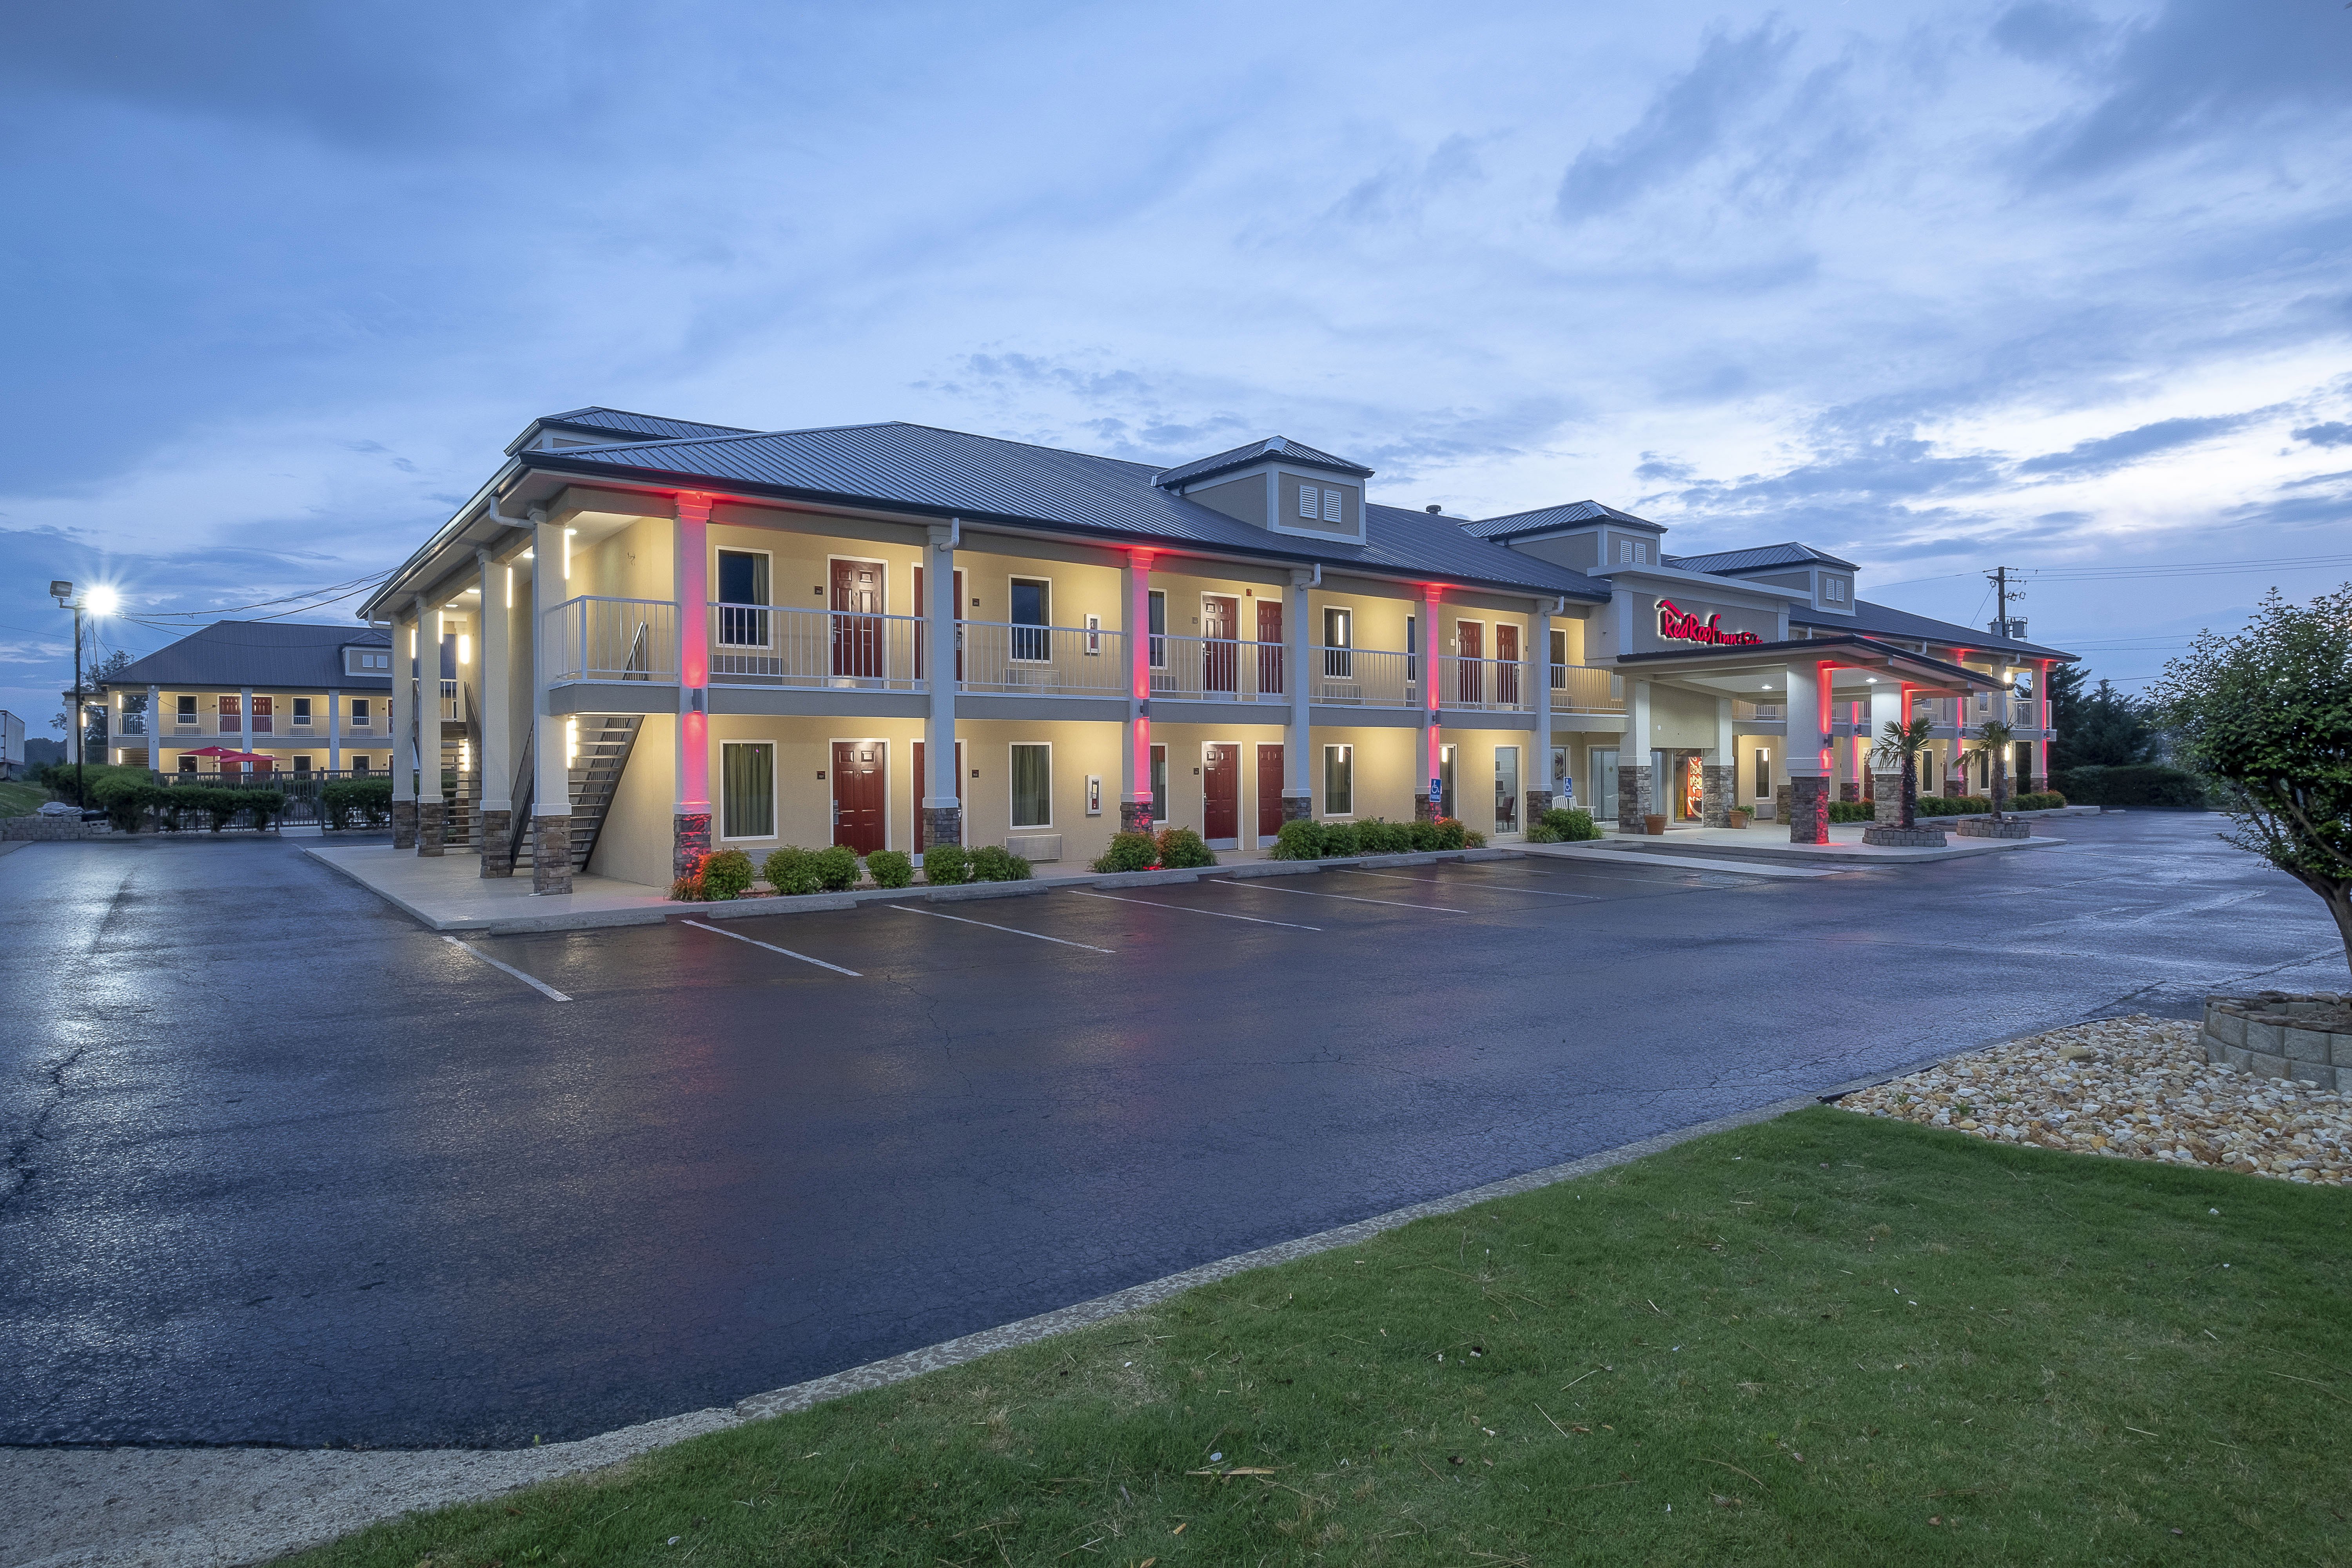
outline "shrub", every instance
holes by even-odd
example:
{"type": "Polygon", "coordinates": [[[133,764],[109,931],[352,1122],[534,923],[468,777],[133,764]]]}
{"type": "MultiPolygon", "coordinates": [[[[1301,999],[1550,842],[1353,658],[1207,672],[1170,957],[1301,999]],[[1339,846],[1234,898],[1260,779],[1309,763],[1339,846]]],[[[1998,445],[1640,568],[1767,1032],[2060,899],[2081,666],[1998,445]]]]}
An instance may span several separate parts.
{"type": "Polygon", "coordinates": [[[1092,862],[1092,869],[1099,873],[1132,872],[1150,869],[1159,863],[1160,849],[1158,842],[1150,834],[1143,832],[1120,832],[1114,836],[1105,855],[1092,862]]]}
{"type": "Polygon", "coordinates": [[[1573,842],[1599,839],[1602,832],[1588,811],[1572,807],[1555,807],[1541,813],[1537,825],[1557,836],[1550,841],[1573,842]]]}
{"type": "Polygon", "coordinates": [[[1323,825],[1324,836],[1322,853],[1323,858],[1343,858],[1353,857],[1361,853],[1357,825],[1346,822],[1328,822],[1323,825]]]}
{"type": "Polygon", "coordinates": [[[1487,844],[1487,836],[1482,832],[1465,828],[1462,847],[1467,848],[1485,848],[1487,844]]]}
{"type": "Polygon", "coordinates": [[[821,891],[823,882],[813,852],[796,846],[784,846],[770,853],[764,860],[762,876],[779,894],[803,896],[821,891]]]}
{"type": "Polygon", "coordinates": [[[1160,835],[1157,844],[1160,864],[1166,868],[1192,868],[1213,867],[1218,864],[1216,857],[1198,833],[1190,828],[1177,827],[1165,830],[1160,835]]]}
{"type": "Polygon", "coordinates": [[[2087,765],[2052,774],[2051,784],[2070,800],[2087,805],[2152,807],[2204,808],[2209,805],[2207,785],[2201,778],[2184,770],[2159,764],[2147,763],[2119,766],[2087,765]]]}
{"type": "Polygon", "coordinates": [[[971,854],[971,869],[973,879],[980,881],[1004,882],[1032,879],[1032,863],[1002,846],[988,845],[976,847],[971,854]]]}
{"type": "Polygon", "coordinates": [[[1327,835],[1325,826],[1312,820],[1298,819],[1284,823],[1270,855],[1271,858],[1289,860],[1308,860],[1322,858],[1327,835]]]}
{"type": "Polygon", "coordinates": [[[1433,851],[1442,847],[1444,837],[1435,821],[1417,819],[1409,826],[1410,845],[1416,853],[1433,851]]]}
{"type": "Polygon", "coordinates": [[[1440,818],[1433,825],[1436,841],[1433,847],[1439,849],[1459,849],[1466,847],[1484,847],[1485,842],[1484,835],[1473,835],[1459,819],[1440,818]]]}
{"type": "Polygon", "coordinates": [[[1833,823],[1872,822],[1875,820],[1875,807],[1872,802],[1834,801],[1828,804],[1828,820],[1833,823]]]}
{"type": "Polygon", "coordinates": [[[914,872],[911,858],[904,851],[884,850],[869,855],[866,858],[866,868],[877,886],[884,889],[905,889],[912,884],[914,872]]]}
{"type": "Polygon", "coordinates": [[[374,828],[389,823],[393,784],[390,776],[359,779],[330,780],[321,788],[320,795],[325,826],[341,830],[358,825],[374,828]]]}
{"type": "Polygon", "coordinates": [[[2021,812],[2050,810],[2063,808],[2067,803],[2064,795],[2053,791],[2021,794],[2010,802],[2010,810],[2021,812]]]}
{"type": "Polygon", "coordinates": [[[34,772],[33,781],[47,788],[55,798],[87,806],[104,806],[104,803],[96,797],[100,785],[115,779],[126,779],[136,783],[152,784],[154,778],[147,767],[94,762],[87,763],[80,772],[81,794],[76,792],[77,769],[69,759],[61,763],[46,764],[34,772]]]}
{"type": "Polygon", "coordinates": [[[1411,824],[1391,822],[1383,818],[1375,817],[1357,824],[1358,853],[1366,855],[1407,853],[1414,847],[1411,824]]]}
{"type": "Polygon", "coordinates": [[[1916,807],[1916,816],[1950,816],[1988,814],[1992,810],[1990,797],[1979,796],[1942,797],[1927,796],[1918,798],[1916,807]]]}
{"type": "Polygon", "coordinates": [[[924,859],[925,880],[928,885],[938,886],[958,885],[973,880],[971,853],[959,844],[933,845],[926,850],[924,859]]]}
{"type": "Polygon", "coordinates": [[[706,898],[699,871],[677,877],[672,883],[667,897],[677,901],[699,901],[706,898]]]}
{"type": "Polygon", "coordinates": [[[108,812],[112,826],[121,833],[136,832],[149,808],[162,805],[164,790],[143,776],[134,778],[113,773],[97,782],[88,790],[92,805],[108,812]]]}
{"type": "Polygon", "coordinates": [[[748,891],[754,879],[753,866],[748,854],[740,850],[727,850],[704,856],[700,864],[698,876],[703,898],[714,900],[730,900],[748,891]]]}
{"type": "Polygon", "coordinates": [[[835,845],[816,852],[811,858],[823,889],[829,891],[843,891],[854,887],[860,879],[860,866],[855,850],[847,846],[835,845]]]}

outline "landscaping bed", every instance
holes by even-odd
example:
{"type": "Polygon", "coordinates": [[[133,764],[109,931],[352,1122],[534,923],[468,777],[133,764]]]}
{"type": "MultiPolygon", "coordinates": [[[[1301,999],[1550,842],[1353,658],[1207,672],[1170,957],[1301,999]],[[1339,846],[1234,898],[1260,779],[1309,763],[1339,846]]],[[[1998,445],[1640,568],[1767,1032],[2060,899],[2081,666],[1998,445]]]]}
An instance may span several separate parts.
{"type": "Polygon", "coordinates": [[[1527,1563],[2251,1563],[2342,1561],[2352,1385],[2352,1237],[2342,1195],[2188,1168],[2096,1161],[1821,1109],[1687,1142],[1659,1155],[1181,1294],[1145,1310],[901,1384],[693,1440],[597,1475],[377,1527],[293,1560],[307,1564],[731,1563],[992,1564],[1527,1563]]]}
{"type": "Polygon", "coordinates": [[[2005,1043],[1844,1097],[1843,1108],[1998,1140],[2111,1156],[2201,1165],[2305,1183],[2352,1185],[2352,1104],[2341,1094],[2210,1062],[2196,1023],[2135,1016],[2087,1023],[2005,1043]]]}

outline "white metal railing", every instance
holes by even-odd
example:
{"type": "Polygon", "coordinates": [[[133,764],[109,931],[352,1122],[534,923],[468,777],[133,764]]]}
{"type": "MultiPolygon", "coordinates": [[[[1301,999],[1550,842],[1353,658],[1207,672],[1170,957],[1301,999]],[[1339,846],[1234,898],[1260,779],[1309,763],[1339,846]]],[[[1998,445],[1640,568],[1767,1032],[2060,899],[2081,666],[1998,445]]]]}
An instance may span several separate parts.
{"type": "Polygon", "coordinates": [[[1419,658],[1414,655],[1361,648],[1324,646],[1310,649],[1311,702],[1320,705],[1358,706],[1386,708],[1418,708],[1421,704],[1418,683],[1419,658]]]}
{"type": "Polygon", "coordinates": [[[1734,699],[1734,721],[1785,722],[1787,715],[1786,701],[1768,702],[1734,699]]]}
{"type": "Polygon", "coordinates": [[[1286,644],[1163,635],[1152,637],[1151,692],[1152,696],[1246,702],[1286,700],[1286,644]]]}
{"type": "Polygon", "coordinates": [[[1605,667],[1553,665],[1551,670],[1554,712],[1608,714],[1622,714],[1624,710],[1622,676],[1605,667]]]}
{"type": "Polygon", "coordinates": [[[543,613],[541,633],[549,683],[584,680],[675,680],[677,677],[677,606],[672,602],[582,596],[554,605],[543,613]]]}
{"type": "Polygon", "coordinates": [[[961,689],[975,692],[1045,695],[1123,696],[1129,689],[1125,634],[1107,629],[961,621],[961,689]]]}
{"type": "Polygon", "coordinates": [[[1445,655],[1440,657],[1441,707],[1496,711],[1533,711],[1533,668],[1519,662],[1445,655]]]}
{"type": "Polygon", "coordinates": [[[463,707],[463,696],[459,681],[453,679],[444,679],[439,681],[440,718],[446,721],[462,721],[465,717],[463,707]]]}
{"type": "Polygon", "coordinates": [[[923,627],[921,617],[716,603],[709,605],[710,680],[713,685],[917,691],[925,689],[923,627]]]}

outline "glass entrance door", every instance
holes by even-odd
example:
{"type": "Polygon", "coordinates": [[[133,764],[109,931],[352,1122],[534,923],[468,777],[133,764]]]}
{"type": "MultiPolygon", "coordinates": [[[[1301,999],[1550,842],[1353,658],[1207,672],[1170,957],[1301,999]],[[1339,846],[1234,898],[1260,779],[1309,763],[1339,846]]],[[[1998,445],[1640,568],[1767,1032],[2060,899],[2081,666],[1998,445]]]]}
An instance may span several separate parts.
{"type": "Polygon", "coordinates": [[[1588,753],[1591,787],[1589,795],[1596,821],[1605,826],[1612,826],[1618,820],[1620,809],[1618,795],[1619,751],[1613,748],[1593,748],[1588,753]]]}

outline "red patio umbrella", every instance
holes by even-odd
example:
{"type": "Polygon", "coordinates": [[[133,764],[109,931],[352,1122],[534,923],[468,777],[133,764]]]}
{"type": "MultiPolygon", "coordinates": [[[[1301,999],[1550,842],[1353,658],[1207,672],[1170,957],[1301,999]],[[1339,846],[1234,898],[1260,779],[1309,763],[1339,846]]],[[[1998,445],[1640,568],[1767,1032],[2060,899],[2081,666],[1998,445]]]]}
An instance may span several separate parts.
{"type": "Polygon", "coordinates": [[[265,755],[237,751],[213,745],[182,753],[185,755],[212,758],[225,763],[228,762],[256,763],[269,762],[274,759],[265,755]]]}

